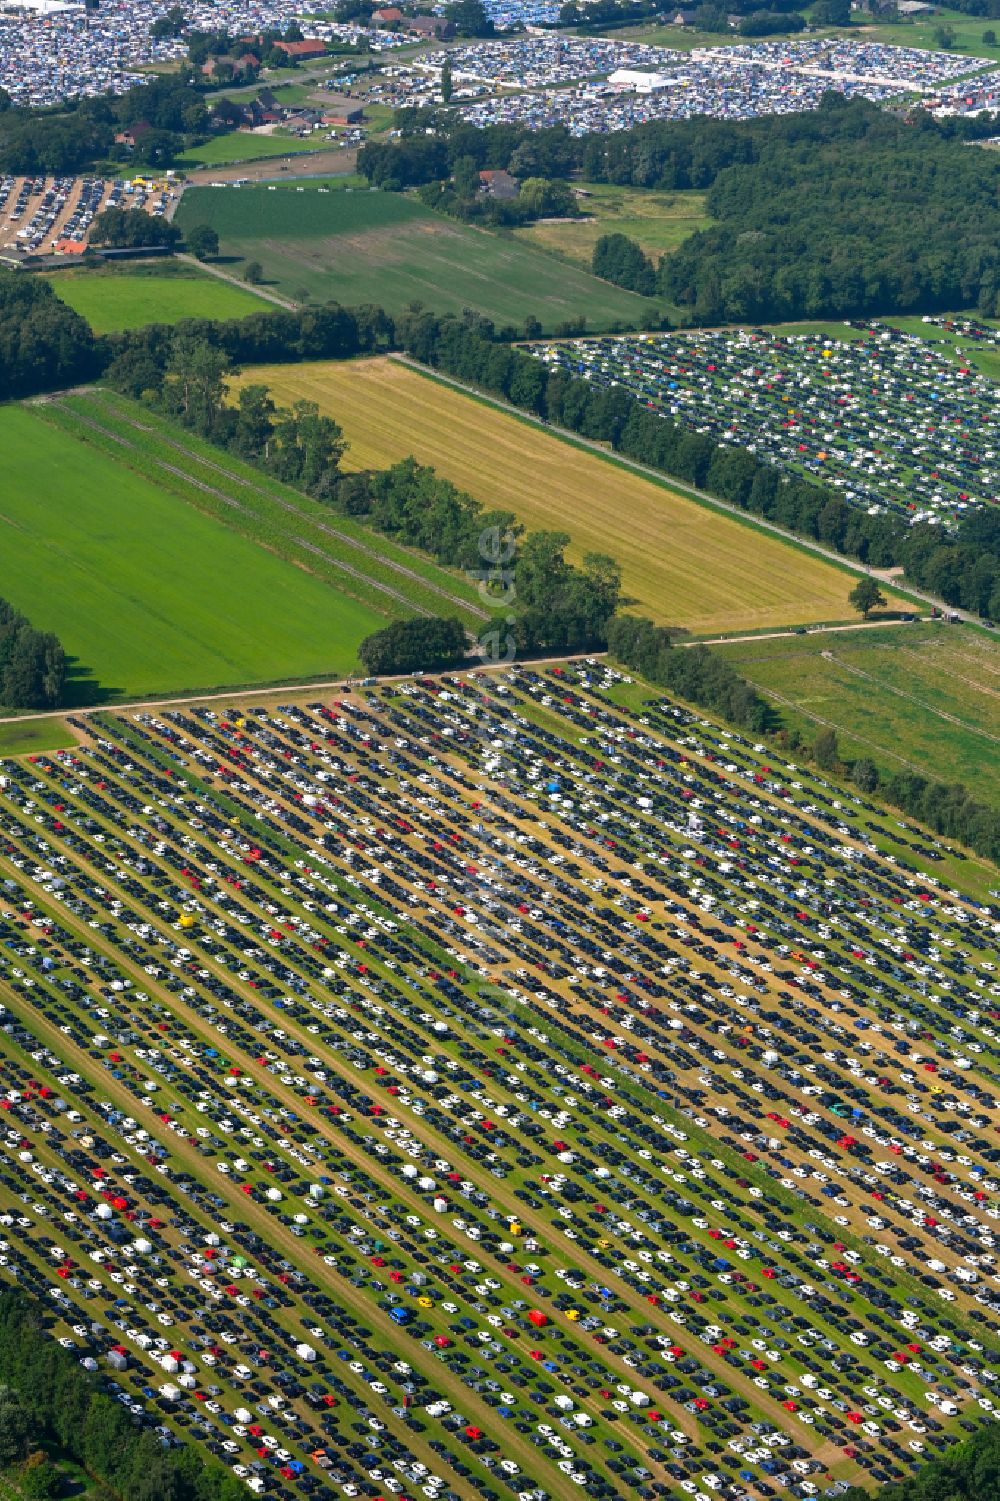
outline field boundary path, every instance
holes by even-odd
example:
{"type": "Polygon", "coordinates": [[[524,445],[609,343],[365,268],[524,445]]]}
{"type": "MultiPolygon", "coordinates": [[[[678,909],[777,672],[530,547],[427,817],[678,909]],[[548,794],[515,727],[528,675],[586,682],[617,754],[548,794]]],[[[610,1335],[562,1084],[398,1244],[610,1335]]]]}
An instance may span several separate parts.
{"type": "MultiPolygon", "coordinates": [[[[838,553],[811,539],[798,536],[763,518],[753,515],[726,501],[622,455],[602,444],[554,424],[546,422],[504,400],[427,366],[405,354],[393,354],[388,357],[403,364],[428,379],[438,381],[559,439],[593,452],[610,462],[650,479],[678,494],[730,515],[745,524],[773,534],[789,545],[802,548],[851,572],[864,576],[876,576],[875,572],[858,560],[838,553]]],[[[907,585],[893,585],[899,591],[974,624],[978,618],[969,612],[955,609],[942,600],[907,585]]]]}
{"type": "Polygon", "coordinates": [[[249,283],[219,268],[188,253],[177,251],[174,258],[188,264],[229,284],[273,303],[287,310],[293,311],[298,309],[299,304],[279,294],[256,284],[249,283]]]}
{"type": "MultiPolygon", "coordinates": [[[[201,704],[215,701],[272,697],[282,694],[298,695],[329,690],[349,692],[361,685],[358,678],[338,678],[313,682],[295,682],[255,686],[234,686],[227,689],[188,693],[182,696],[153,698],[142,700],[118,700],[100,704],[0,717],[0,724],[14,724],[45,719],[64,719],[68,717],[84,717],[104,713],[119,713],[140,709],[156,709],[188,704],[201,704]]],[[[532,669],[575,661],[600,659],[608,654],[602,651],[591,651],[585,653],[569,654],[565,653],[544,658],[530,658],[514,663],[483,663],[475,662],[438,671],[379,676],[376,681],[380,684],[409,681],[413,677],[431,677],[450,676],[457,672],[501,672],[509,670],[512,665],[532,669]]]]}

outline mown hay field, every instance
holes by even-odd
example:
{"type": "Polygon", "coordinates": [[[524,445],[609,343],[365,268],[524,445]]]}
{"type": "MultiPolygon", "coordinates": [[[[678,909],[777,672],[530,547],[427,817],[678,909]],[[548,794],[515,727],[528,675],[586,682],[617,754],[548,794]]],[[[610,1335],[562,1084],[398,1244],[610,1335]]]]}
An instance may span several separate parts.
{"type": "Polygon", "coordinates": [[[663,254],[673,251],[687,237],[697,231],[709,227],[712,221],[705,211],[705,194],[698,191],[659,192],[607,184],[580,183],[587,196],[580,203],[580,211],[589,217],[576,220],[544,220],[516,231],[517,238],[563,255],[590,269],[595,244],[604,234],[621,233],[634,239],[655,265],[663,254]]]}
{"type": "Polygon", "coordinates": [[[665,624],[680,625],[695,633],[776,628],[785,625],[852,618],[847,599],[853,580],[844,570],[772,535],[727,516],[447,386],[398,361],[380,357],[361,361],[256,367],[243,371],[243,382],[265,382],[280,403],[310,398],[340,423],[350,444],[345,463],[350,468],[382,467],[412,454],[489,506],[506,506],[528,527],[566,530],[573,540],[567,554],[575,560],[591,549],[609,552],[622,563],[624,590],[636,609],[665,624]]]}

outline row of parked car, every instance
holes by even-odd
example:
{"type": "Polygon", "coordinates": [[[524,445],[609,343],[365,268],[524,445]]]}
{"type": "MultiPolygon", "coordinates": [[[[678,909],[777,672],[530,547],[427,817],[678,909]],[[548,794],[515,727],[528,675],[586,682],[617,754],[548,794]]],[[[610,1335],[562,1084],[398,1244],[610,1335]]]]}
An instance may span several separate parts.
{"type": "Polygon", "coordinates": [[[881,852],[889,837],[926,865],[940,852],[926,835],[659,698],[636,713],[618,708],[619,678],[597,667],[426,681],[275,711],[191,709],[79,721],[79,749],[3,764],[0,785],[1,1047],[11,1203],[0,1275],[28,1281],[51,1305],[56,1333],[112,1380],[136,1421],[156,1426],[165,1444],[198,1438],[258,1492],[537,1496],[576,1487],[593,1496],[836,1494],[841,1488],[814,1455],[828,1441],[874,1479],[896,1477],[992,1412],[996,1359],[994,1095],[996,914],[881,852]]]}

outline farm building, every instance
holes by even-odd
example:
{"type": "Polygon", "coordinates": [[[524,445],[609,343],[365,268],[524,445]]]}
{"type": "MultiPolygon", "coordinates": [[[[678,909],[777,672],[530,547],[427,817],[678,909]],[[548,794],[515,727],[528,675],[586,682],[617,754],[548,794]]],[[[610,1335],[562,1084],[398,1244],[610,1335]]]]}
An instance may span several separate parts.
{"type": "Polygon", "coordinates": [[[483,169],[479,174],[482,191],[488,196],[498,199],[513,199],[517,197],[519,189],[516,181],[507,171],[500,169],[483,169]]]}
{"type": "Polygon", "coordinates": [[[427,38],[436,38],[442,40],[447,40],[453,38],[456,32],[455,23],[442,16],[421,14],[404,20],[403,28],[407,33],[427,38]]]}
{"type": "Polygon", "coordinates": [[[297,61],[302,61],[325,56],[326,48],[324,42],[320,39],[313,38],[300,41],[279,41],[274,44],[276,50],[282,51],[290,59],[297,61]]]}

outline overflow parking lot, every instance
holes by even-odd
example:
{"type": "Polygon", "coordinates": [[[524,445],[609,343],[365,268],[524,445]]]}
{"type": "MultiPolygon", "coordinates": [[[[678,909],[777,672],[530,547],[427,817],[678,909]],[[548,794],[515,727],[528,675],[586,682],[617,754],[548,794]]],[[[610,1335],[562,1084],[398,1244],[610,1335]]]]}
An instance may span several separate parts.
{"type": "Polygon", "coordinates": [[[38,1287],[78,1359],[111,1371],[136,1421],[198,1435],[256,1489],[290,1497],[320,1486],[344,1494],[667,1494],[834,1494],[843,1478],[899,1472],[993,1410],[996,1192],[996,913],[941,885],[932,873],[944,852],[922,834],[659,697],[640,704],[634,685],[604,667],[413,682],[275,710],[165,709],[80,722],[78,748],[1,765],[2,1122],[8,1151],[0,1276],[38,1287]]]}

